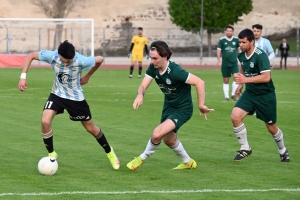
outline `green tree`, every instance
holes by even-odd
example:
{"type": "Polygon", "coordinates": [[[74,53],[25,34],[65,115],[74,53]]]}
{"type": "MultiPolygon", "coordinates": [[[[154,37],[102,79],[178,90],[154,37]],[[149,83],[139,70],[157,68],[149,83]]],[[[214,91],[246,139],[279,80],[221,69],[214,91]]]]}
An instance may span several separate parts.
{"type": "MultiPolygon", "coordinates": [[[[240,18],[243,14],[247,14],[251,12],[253,8],[252,4],[252,0],[204,0],[203,13],[203,29],[207,30],[208,36],[208,44],[209,56],[211,56],[211,35],[218,33],[223,32],[225,27],[233,24],[241,20],[240,18]]],[[[201,25],[201,0],[169,0],[169,12],[171,16],[171,21],[175,24],[188,32],[199,33],[201,25]]]]}

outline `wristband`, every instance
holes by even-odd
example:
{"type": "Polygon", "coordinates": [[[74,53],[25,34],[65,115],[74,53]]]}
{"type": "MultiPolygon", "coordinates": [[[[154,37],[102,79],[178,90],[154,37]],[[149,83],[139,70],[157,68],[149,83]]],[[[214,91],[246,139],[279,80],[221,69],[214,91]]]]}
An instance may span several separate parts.
{"type": "Polygon", "coordinates": [[[26,73],[21,73],[20,79],[26,79],[26,73]]]}

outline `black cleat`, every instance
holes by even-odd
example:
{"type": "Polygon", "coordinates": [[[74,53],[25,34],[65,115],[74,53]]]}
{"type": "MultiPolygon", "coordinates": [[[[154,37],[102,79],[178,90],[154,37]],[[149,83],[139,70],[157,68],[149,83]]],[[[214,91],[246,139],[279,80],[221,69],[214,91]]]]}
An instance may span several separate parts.
{"type": "Polygon", "coordinates": [[[238,162],[239,162],[244,158],[250,156],[251,156],[252,152],[251,148],[250,150],[240,150],[236,152],[238,152],[236,156],[234,157],[233,161],[238,162]]]}
{"type": "Polygon", "coordinates": [[[281,163],[282,162],[289,162],[290,160],[287,148],[286,151],[282,154],[280,154],[281,163]]]}
{"type": "Polygon", "coordinates": [[[229,98],[225,98],[224,101],[229,101],[229,98]]]}

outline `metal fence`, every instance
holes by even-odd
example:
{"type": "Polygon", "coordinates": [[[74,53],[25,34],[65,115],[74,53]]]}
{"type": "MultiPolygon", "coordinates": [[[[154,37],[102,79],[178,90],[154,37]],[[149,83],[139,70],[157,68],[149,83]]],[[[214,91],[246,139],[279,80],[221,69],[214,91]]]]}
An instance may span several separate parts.
{"type": "MultiPolygon", "coordinates": [[[[20,27],[0,27],[0,53],[10,54],[15,53],[20,53],[25,54],[31,51],[38,51],[42,49],[56,49],[53,45],[53,28],[45,27],[41,25],[39,28],[29,27],[24,26],[20,27]]],[[[200,46],[201,38],[199,34],[195,34],[182,30],[179,28],[148,28],[144,27],[144,35],[148,38],[149,44],[156,40],[163,40],[168,43],[175,56],[186,57],[200,57],[200,46]]],[[[94,49],[95,55],[99,54],[108,57],[115,57],[126,56],[129,50],[131,43],[131,37],[137,33],[136,28],[128,27],[120,25],[120,26],[112,28],[94,28],[94,49]]],[[[264,28],[263,31],[263,36],[269,39],[275,50],[285,37],[290,45],[290,57],[299,57],[299,29],[264,28]]],[[[91,40],[90,35],[91,28],[83,28],[77,29],[71,26],[65,26],[63,30],[62,40],[67,39],[74,42],[76,49],[83,54],[90,54],[90,45],[88,44],[91,40]]],[[[210,55],[212,57],[216,57],[216,48],[219,38],[225,35],[225,32],[211,35],[211,53],[208,52],[208,35],[205,30],[203,33],[203,56],[206,57],[210,55]]],[[[242,30],[240,29],[235,29],[235,36],[242,30]]]]}

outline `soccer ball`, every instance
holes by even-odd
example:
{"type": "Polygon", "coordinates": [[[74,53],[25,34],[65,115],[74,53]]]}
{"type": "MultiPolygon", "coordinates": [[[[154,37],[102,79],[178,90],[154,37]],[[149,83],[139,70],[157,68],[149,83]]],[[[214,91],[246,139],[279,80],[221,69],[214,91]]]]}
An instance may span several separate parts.
{"type": "Polygon", "coordinates": [[[57,172],[58,168],[58,162],[55,160],[51,160],[50,157],[46,156],[48,157],[44,157],[39,161],[38,166],[38,171],[43,175],[53,175],[57,172]]]}

